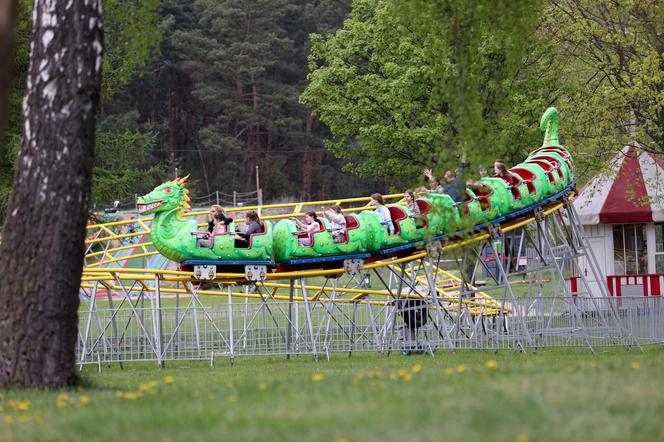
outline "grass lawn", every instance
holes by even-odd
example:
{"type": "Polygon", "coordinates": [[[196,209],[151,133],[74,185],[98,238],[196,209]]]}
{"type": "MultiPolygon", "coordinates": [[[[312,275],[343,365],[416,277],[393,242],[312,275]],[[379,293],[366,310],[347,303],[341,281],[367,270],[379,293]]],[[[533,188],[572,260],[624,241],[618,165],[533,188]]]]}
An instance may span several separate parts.
{"type": "Polygon", "coordinates": [[[3,395],[0,440],[46,440],[50,441],[107,440],[119,442],[161,440],[299,440],[344,441],[479,440],[484,441],[609,440],[664,440],[664,422],[660,416],[664,408],[664,347],[646,347],[644,354],[637,350],[599,349],[595,356],[585,350],[566,349],[539,351],[535,354],[472,352],[452,354],[440,351],[435,357],[367,354],[346,355],[334,354],[331,361],[312,362],[310,358],[239,358],[233,366],[219,359],[214,369],[204,362],[169,363],[166,369],[157,370],[153,364],[126,365],[123,371],[117,365],[97,373],[94,366],[84,368],[85,388],[55,392],[32,391],[6,391],[3,395]]]}

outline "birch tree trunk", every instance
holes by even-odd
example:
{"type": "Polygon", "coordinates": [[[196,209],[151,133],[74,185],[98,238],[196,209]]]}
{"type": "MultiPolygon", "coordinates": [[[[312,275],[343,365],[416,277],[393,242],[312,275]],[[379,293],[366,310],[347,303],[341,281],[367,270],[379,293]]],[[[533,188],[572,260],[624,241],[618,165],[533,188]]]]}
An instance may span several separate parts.
{"type": "Polygon", "coordinates": [[[95,115],[99,100],[102,53],[101,0],[34,0],[31,52],[26,95],[23,106],[24,122],[22,144],[0,247],[0,384],[7,386],[36,387],[63,387],[75,384],[78,380],[75,357],[78,325],[78,294],[83,263],[85,228],[88,210],[95,134],[95,115]]]}

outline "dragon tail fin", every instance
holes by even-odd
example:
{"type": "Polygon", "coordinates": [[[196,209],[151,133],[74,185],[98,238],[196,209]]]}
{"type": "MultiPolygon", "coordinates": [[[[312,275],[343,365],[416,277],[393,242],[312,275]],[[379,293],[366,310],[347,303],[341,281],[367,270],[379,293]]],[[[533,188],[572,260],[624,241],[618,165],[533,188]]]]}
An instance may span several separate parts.
{"type": "Polygon", "coordinates": [[[558,137],[558,110],[554,107],[549,107],[542,116],[540,122],[540,129],[545,132],[543,142],[543,146],[560,145],[558,137]]]}

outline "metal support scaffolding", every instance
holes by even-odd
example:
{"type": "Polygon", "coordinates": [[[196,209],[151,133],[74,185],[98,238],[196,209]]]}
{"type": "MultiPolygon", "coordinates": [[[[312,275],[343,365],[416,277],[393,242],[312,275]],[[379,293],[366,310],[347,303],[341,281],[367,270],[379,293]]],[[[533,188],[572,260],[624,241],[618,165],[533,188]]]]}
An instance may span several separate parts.
{"type": "Polygon", "coordinates": [[[578,346],[593,350],[600,346],[633,346],[664,342],[664,302],[658,298],[645,298],[629,304],[609,296],[606,286],[593,293],[585,275],[578,271],[578,259],[586,259],[597,281],[600,271],[571,204],[566,203],[559,210],[535,213],[531,222],[515,222],[469,239],[427,248],[427,252],[390,258],[366,267],[363,262],[344,262],[345,273],[310,276],[305,271],[282,282],[268,276],[259,280],[215,280],[205,286],[187,276],[143,269],[132,276],[113,267],[100,269],[95,281],[82,286],[78,356],[81,365],[153,361],[160,367],[170,360],[209,360],[213,365],[215,358],[257,355],[311,356],[314,360],[338,352],[374,351],[388,356],[395,349],[407,354],[418,351],[433,355],[437,349],[455,351],[464,349],[533,351],[545,347],[578,346]],[[573,275],[579,282],[574,292],[568,282],[573,275]],[[478,287],[481,272],[487,275],[486,283],[478,287]],[[458,264],[452,269],[443,267],[450,259],[458,264]],[[99,297],[107,297],[108,306],[99,306],[99,297]]]}

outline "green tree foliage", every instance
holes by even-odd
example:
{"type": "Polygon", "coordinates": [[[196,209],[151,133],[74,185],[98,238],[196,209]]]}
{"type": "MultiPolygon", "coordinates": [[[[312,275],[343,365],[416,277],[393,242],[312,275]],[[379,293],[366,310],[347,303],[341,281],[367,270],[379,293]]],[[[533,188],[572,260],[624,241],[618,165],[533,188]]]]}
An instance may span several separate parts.
{"type": "Polygon", "coordinates": [[[470,3],[452,0],[440,2],[415,1],[355,0],[351,17],[335,35],[328,37],[314,35],[310,60],[310,85],[300,99],[312,107],[338,138],[330,147],[339,155],[350,160],[355,171],[363,175],[415,176],[424,166],[435,165],[453,167],[464,152],[476,163],[500,156],[516,159],[541,139],[536,124],[540,113],[550,102],[557,87],[557,76],[548,70],[554,55],[553,48],[536,33],[540,2],[479,1],[470,3]]]}
{"type": "Polygon", "coordinates": [[[568,88],[560,94],[558,102],[562,111],[574,115],[575,123],[567,137],[575,140],[587,163],[597,163],[597,154],[610,158],[624,144],[637,140],[644,148],[656,153],[664,154],[664,3],[656,0],[556,0],[548,3],[545,13],[543,31],[559,47],[558,66],[568,88]]]}
{"type": "MultiPolygon", "coordinates": [[[[105,51],[104,55],[102,95],[103,99],[110,100],[119,93],[140,73],[142,68],[157,55],[161,36],[159,21],[158,0],[104,0],[105,51]]],[[[103,114],[97,117],[102,129],[97,132],[98,149],[93,178],[93,202],[109,201],[133,194],[139,190],[129,190],[128,183],[150,186],[162,176],[157,173],[160,169],[150,166],[149,150],[154,148],[155,138],[149,127],[138,126],[132,109],[122,109],[123,116],[103,114]],[[108,146],[124,151],[133,151],[132,155],[115,156],[108,146]],[[125,164],[118,166],[118,158],[125,159],[125,164]],[[109,119],[109,124],[104,124],[104,119],[109,119]]],[[[0,221],[4,219],[14,171],[14,163],[17,157],[21,139],[22,119],[21,105],[24,93],[29,62],[29,48],[31,33],[32,1],[19,2],[18,25],[15,53],[13,63],[13,84],[10,93],[10,108],[8,125],[6,133],[7,144],[0,149],[0,221]]]]}
{"type": "Polygon", "coordinates": [[[151,61],[158,52],[162,29],[158,26],[159,22],[159,0],[142,0],[138,1],[118,0],[103,0],[104,12],[105,44],[103,83],[102,97],[111,97],[127,85],[146,64],[151,61]]]}
{"type": "Polygon", "coordinates": [[[4,219],[12,183],[14,166],[20,145],[22,118],[21,106],[29,64],[29,47],[31,35],[31,19],[32,1],[19,2],[17,18],[18,27],[16,31],[14,55],[12,62],[12,81],[9,98],[8,120],[5,132],[0,138],[0,222],[4,219]]]}
{"type": "Polygon", "coordinates": [[[125,100],[135,100],[140,120],[151,124],[157,134],[156,158],[172,171],[175,167],[192,173],[191,186],[199,194],[219,190],[249,191],[255,189],[255,166],[260,167],[260,182],[266,200],[282,196],[317,197],[355,194],[366,191],[370,183],[340,172],[340,161],[323,148],[323,139],[328,136],[328,130],[297,101],[305,86],[310,32],[326,33],[339,27],[350,8],[348,2],[335,0],[263,0],[257,1],[163,0],[162,27],[166,30],[160,58],[142,79],[137,80],[125,100]]]}
{"type": "Polygon", "coordinates": [[[93,191],[92,206],[103,210],[103,205],[122,197],[150,192],[154,185],[154,177],[163,175],[161,169],[157,166],[146,167],[146,162],[155,143],[155,135],[150,132],[131,130],[127,129],[121,130],[106,128],[97,131],[95,158],[92,187],[93,191]]]}

